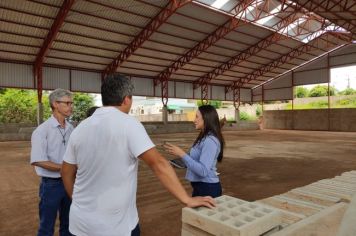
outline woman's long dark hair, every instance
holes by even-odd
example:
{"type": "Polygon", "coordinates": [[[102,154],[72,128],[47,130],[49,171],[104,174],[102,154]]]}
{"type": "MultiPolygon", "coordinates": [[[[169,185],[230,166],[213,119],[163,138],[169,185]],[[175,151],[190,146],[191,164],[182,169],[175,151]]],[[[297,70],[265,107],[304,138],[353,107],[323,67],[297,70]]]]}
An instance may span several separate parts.
{"type": "Polygon", "coordinates": [[[213,106],[209,105],[203,105],[198,108],[202,116],[204,123],[204,129],[200,131],[200,132],[193,145],[193,146],[201,142],[203,138],[204,138],[208,135],[212,135],[214,136],[219,140],[220,144],[220,152],[218,158],[218,162],[221,162],[223,158],[223,151],[225,143],[221,132],[221,128],[218,114],[216,110],[213,106]]]}

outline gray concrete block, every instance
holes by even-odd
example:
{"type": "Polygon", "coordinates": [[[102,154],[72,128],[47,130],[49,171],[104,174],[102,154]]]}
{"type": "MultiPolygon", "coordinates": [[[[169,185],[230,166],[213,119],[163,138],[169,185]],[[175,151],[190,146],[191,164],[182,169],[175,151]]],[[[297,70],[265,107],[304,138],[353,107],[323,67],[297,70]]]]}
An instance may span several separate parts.
{"type": "Polygon", "coordinates": [[[306,196],[310,196],[311,198],[320,199],[320,200],[329,202],[333,204],[334,204],[340,201],[342,199],[338,197],[329,196],[322,194],[317,193],[303,190],[302,188],[297,188],[290,191],[292,193],[300,194],[306,196]]]}
{"type": "Polygon", "coordinates": [[[281,224],[281,213],[276,209],[264,206],[256,202],[252,203],[228,196],[222,196],[216,199],[217,207],[213,209],[204,208],[204,207],[194,209],[190,208],[184,208],[182,212],[182,222],[194,226],[210,234],[216,235],[247,236],[256,236],[268,231],[281,224]]]}
{"type": "Polygon", "coordinates": [[[273,236],[312,236],[310,235],[317,236],[335,236],[339,226],[342,217],[348,204],[344,203],[338,203],[319,212],[296,223],[286,227],[280,231],[270,235],[273,236]]]}
{"type": "Polygon", "coordinates": [[[319,211],[325,208],[326,207],[315,203],[309,202],[304,200],[296,199],[291,198],[282,194],[282,195],[275,196],[273,197],[279,200],[284,201],[285,201],[292,204],[299,205],[304,207],[308,207],[319,211]]]}

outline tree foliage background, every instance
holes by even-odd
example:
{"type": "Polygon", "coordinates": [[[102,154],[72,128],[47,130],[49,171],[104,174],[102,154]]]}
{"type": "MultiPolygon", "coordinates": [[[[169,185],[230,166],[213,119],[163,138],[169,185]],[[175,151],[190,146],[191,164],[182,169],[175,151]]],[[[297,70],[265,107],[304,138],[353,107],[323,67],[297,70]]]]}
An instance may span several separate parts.
{"type": "Polygon", "coordinates": [[[301,98],[308,97],[309,95],[309,90],[306,88],[302,86],[298,86],[297,88],[296,86],[296,96],[297,98],[301,98]]]}
{"type": "MultiPolygon", "coordinates": [[[[36,123],[37,111],[37,91],[31,90],[9,89],[0,89],[0,123],[36,123]]],[[[83,93],[74,93],[74,103],[72,119],[74,121],[79,121],[85,118],[87,109],[94,105],[94,98],[92,95],[83,93]]],[[[51,114],[51,110],[49,104],[48,97],[49,93],[44,91],[42,99],[44,111],[44,120],[48,119],[51,114]]]]}
{"type": "MultiPolygon", "coordinates": [[[[317,97],[328,96],[328,86],[326,85],[317,85],[310,90],[309,95],[311,97],[317,97]]],[[[329,95],[332,96],[336,94],[336,90],[335,87],[331,86],[330,85],[330,90],[329,95]]]]}
{"type": "Polygon", "coordinates": [[[72,118],[70,118],[74,121],[79,122],[82,120],[86,118],[86,116],[87,112],[90,107],[94,106],[94,96],[84,93],[74,93],[73,101],[74,103],[72,118]]]}
{"type": "MultiPolygon", "coordinates": [[[[222,102],[217,100],[209,100],[207,104],[207,105],[211,105],[215,108],[218,109],[222,107],[222,102]]],[[[200,100],[197,101],[197,105],[198,107],[204,105],[206,105],[200,100]]]]}

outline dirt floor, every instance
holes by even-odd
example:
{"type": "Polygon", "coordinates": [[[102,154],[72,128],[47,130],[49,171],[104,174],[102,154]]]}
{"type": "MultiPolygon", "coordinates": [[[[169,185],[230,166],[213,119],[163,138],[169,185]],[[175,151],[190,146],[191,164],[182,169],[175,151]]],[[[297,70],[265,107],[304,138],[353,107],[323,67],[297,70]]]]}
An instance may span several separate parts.
{"type": "MultiPolygon", "coordinates": [[[[225,157],[223,161],[217,168],[220,173],[224,194],[251,201],[257,200],[285,192],[293,188],[305,185],[323,178],[330,178],[349,170],[356,170],[356,133],[348,133],[263,130],[264,131],[254,131],[224,132],[226,143],[225,157]]],[[[39,180],[29,163],[30,142],[0,142],[0,236],[35,236],[38,223],[38,188],[39,180]]],[[[140,163],[137,201],[139,210],[141,227],[143,236],[159,235],[164,236],[180,235],[181,221],[181,210],[183,206],[168,193],[163,188],[144,163],[140,163]]],[[[159,149],[164,141],[170,141],[188,149],[196,136],[196,133],[186,134],[152,135],[153,140],[159,149]]],[[[189,184],[184,179],[184,170],[175,170],[189,192],[191,191],[189,184]]],[[[173,158],[161,151],[169,159],[173,158]]]]}

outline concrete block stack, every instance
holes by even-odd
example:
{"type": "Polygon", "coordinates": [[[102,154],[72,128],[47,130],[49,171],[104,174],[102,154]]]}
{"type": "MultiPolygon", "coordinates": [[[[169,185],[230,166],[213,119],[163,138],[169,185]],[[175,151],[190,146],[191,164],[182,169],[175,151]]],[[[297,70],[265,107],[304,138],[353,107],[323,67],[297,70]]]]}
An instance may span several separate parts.
{"type": "Polygon", "coordinates": [[[207,236],[211,235],[242,236],[258,236],[280,226],[281,222],[281,214],[278,210],[256,203],[249,202],[236,198],[224,195],[216,199],[217,207],[213,209],[210,209],[203,207],[193,209],[189,208],[184,208],[182,212],[182,220],[183,224],[182,229],[182,236],[207,236]]]}
{"type": "MultiPolygon", "coordinates": [[[[213,209],[203,208],[189,209],[191,208],[184,208],[182,214],[182,236],[210,236],[214,235],[225,236],[305,236],[309,235],[318,236],[335,236],[338,230],[345,211],[348,208],[350,201],[356,193],[356,171],[350,171],[342,174],[331,179],[324,179],[299,188],[293,189],[285,193],[256,201],[257,202],[249,202],[229,196],[222,196],[216,199],[217,207],[213,209]]],[[[355,232],[349,235],[356,235],[356,230],[355,232]]]]}

